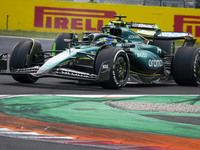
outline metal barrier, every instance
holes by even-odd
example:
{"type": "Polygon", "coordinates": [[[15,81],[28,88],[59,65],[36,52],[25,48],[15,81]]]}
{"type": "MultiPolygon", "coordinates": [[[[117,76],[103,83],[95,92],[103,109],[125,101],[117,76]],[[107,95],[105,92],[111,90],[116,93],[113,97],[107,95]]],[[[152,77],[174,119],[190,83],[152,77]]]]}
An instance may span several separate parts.
{"type": "Polygon", "coordinates": [[[151,6],[156,6],[171,7],[185,7],[185,0],[144,0],[144,5],[151,6]]]}
{"type": "Polygon", "coordinates": [[[125,4],[138,5],[143,5],[143,0],[122,0],[124,1],[120,0],[103,0],[103,3],[107,3],[118,4],[125,4]]]}
{"type": "Polygon", "coordinates": [[[153,6],[170,7],[175,7],[190,8],[194,8],[196,7],[196,3],[199,3],[195,1],[197,0],[92,0],[92,2],[101,3],[119,4],[136,5],[140,5],[153,6]]]}

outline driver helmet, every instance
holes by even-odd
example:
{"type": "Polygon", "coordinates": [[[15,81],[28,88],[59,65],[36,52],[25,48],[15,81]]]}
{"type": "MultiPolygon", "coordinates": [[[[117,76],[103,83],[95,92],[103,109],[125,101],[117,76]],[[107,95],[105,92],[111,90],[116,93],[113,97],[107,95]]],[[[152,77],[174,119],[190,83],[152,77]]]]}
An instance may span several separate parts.
{"type": "Polygon", "coordinates": [[[116,46],[117,44],[117,40],[112,38],[103,38],[99,39],[100,41],[99,42],[103,44],[106,44],[110,46],[116,46]]]}

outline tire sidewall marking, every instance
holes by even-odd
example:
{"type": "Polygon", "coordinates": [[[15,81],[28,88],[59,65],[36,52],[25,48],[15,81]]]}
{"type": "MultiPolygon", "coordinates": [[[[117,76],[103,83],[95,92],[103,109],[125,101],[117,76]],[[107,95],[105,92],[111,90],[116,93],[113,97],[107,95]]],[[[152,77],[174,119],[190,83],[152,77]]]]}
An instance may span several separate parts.
{"type": "Polygon", "coordinates": [[[200,61],[198,60],[199,58],[200,50],[198,54],[196,54],[194,61],[194,77],[197,83],[200,84],[200,78],[198,78],[197,73],[197,61],[200,61]]]}

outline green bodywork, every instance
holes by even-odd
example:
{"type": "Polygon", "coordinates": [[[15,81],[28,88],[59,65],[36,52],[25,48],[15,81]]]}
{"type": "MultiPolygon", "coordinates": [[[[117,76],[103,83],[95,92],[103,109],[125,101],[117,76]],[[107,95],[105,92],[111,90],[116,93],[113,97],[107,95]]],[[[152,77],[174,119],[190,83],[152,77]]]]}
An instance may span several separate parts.
{"type": "MultiPolygon", "coordinates": [[[[141,73],[152,73],[150,74],[156,73],[159,69],[163,67],[163,62],[161,58],[160,57],[164,52],[163,50],[155,46],[145,44],[142,38],[136,33],[130,29],[129,29],[125,27],[116,27],[116,30],[120,32],[122,34],[118,36],[123,37],[123,41],[119,41],[116,45],[116,47],[120,47],[126,51],[129,57],[131,63],[130,65],[132,69],[130,70],[132,71],[137,71],[141,73]],[[134,47],[130,47],[128,51],[127,50],[127,49],[123,47],[123,44],[131,44],[129,43],[134,44],[134,47]],[[135,65],[143,66],[139,68],[135,65]],[[140,69],[134,70],[134,69],[134,67],[135,67],[140,69]]],[[[79,63],[78,59],[89,59],[85,54],[81,55],[81,53],[86,53],[90,54],[95,55],[97,50],[101,47],[100,46],[92,44],[85,46],[75,46],[62,52],[50,59],[42,65],[38,72],[36,73],[43,73],[47,72],[53,68],[57,66],[67,64],[71,62],[72,61],[76,61],[76,63],[79,63]]],[[[96,41],[100,41],[102,39],[96,39],[96,41]]],[[[90,56],[94,58],[96,57],[94,56],[90,56]]]]}

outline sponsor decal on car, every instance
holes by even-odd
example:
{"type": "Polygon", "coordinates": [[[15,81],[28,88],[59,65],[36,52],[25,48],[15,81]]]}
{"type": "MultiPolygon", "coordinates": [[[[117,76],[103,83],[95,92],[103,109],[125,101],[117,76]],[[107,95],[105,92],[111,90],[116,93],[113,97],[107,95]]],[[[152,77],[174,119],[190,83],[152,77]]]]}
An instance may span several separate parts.
{"type": "Polygon", "coordinates": [[[148,62],[149,67],[162,67],[163,65],[163,61],[161,60],[151,60],[151,58],[148,62]]]}
{"type": "MultiPolygon", "coordinates": [[[[160,32],[162,33],[157,36],[164,37],[179,37],[192,36],[192,35],[188,33],[174,32],[160,32]]],[[[138,30],[137,33],[144,35],[151,36],[155,36],[153,35],[157,32],[153,31],[143,30],[138,30]]]]}
{"type": "Polygon", "coordinates": [[[108,69],[109,68],[108,64],[104,65],[103,64],[103,69],[108,69]]]}
{"type": "Polygon", "coordinates": [[[187,36],[188,34],[189,33],[184,33],[170,32],[162,32],[164,33],[160,33],[162,34],[157,36],[171,37],[178,37],[187,36]]]}
{"type": "Polygon", "coordinates": [[[133,28],[141,28],[154,29],[159,29],[159,28],[156,24],[152,24],[138,23],[132,23],[131,26],[133,28]]]}
{"type": "Polygon", "coordinates": [[[145,53],[137,53],[137,57],[147,58],[147,54],[145,53]]]}
{"type": "Polygon", "coordinates": [[[99,31],[99,30],[103,25],[103,19],[113,19],[117,12],[113,11],[98,10],[88,9],[83,9],[67,8],[47,7],[35,6],[35,10],[34,27],[42,28],[57,29],[65,29],[80,30],[99,31]],[[93,24],[97,24],[97,26],[92,26],[93,24]]]}
{"type": "Polygon", "coordinates": [[[156,32],[155,31],[143,30],[140,30],[136,31],[137,33],[146,35],[153,36],[156,32]]]}
{"type": "Polygon", "coordinates": [[[141,38],[137,35],[129,35],[128,38],[130,40],[134,39],[138,39],[141,38]]]}

